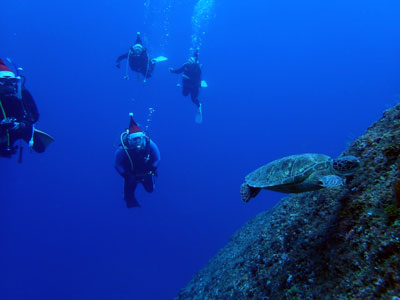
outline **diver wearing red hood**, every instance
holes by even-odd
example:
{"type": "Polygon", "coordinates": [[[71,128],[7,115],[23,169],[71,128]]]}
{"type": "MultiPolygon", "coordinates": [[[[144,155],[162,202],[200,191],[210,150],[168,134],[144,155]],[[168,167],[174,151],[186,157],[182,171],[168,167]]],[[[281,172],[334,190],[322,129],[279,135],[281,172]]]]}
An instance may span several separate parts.
{"type": "Polygon", "coordinates": [[[50,136],[34,128],[34,124],[39,120],[39,113],[33,98],[29,91],[24,86],[24,78],[15,74],[5,63],[1,58],[0,61],[0,157],[10,157],[17,152],[17,147],[14,142],[21,139],[28,143],[31,149],[40,153],[45,151],[45,149],[53,140],[50,136]]]}
{"type": "Polygon", "coordinates": [[[157,146],[141,129],[135,121],[131,112],[130,117],[129,129],[121,134],[121,144],[116,151],[115,156],[115,169],[124,179],[124,199],[128,208],[140,206],[135,197],[135,191],[138,183],[141,183],[146,191],[151,194],[154,190],[155,184],[154,179],[160,160],[160,153],[157,146]]]}

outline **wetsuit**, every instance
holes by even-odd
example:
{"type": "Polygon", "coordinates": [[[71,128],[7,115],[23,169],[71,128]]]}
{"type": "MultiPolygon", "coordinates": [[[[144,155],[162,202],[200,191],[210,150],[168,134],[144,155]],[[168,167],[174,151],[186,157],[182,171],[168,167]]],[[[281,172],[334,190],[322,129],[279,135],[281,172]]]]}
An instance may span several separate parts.
{"type": "Polygon", "coordinates": [[[191,99],[194,104],[199,108],[200,104],[198,97],[201,84],[201,77],[202,73],[201,69],[200,64],[197,58],[191,57],[187,62],[178,69],[171,68],[170,71],[177,74],[183,73],[182,78],[182,92],[183,96],[191,95],[191,99]]]}
{"type": "Polygon", "coordinates": [[[144,48],[141,40],[140,35],[138,35],[135,44],[131,48],[128,53],[123,54],[117,58],[116,64],[119,68],[120,62],[124,59],[129,59],[129,64],[130,68],[134,71],[142,74],[146,78],[150,78],[155,66],[155,62],[150,59],[146,49],[144,48]],[[142,47],[137,47],[140,45],[142,47]]]}
{"type": "MultiPolygon", "coordinates": [[[[14,95],[0,93],[0,156],[9,157],[16,152],[16,146],[13,145],[17,140],[22,139],[29,144],[33,131],[33,124],[37,122],[39,118],[39,112],[32,96],[28,90],[22,87],[21,95],[21,99],[14,95]]],[[[45,146],[38,141],[34,141],[34,150],[37,152],[44,152],[45,146]]]]}
{"type": "Polygon", "coordinates": [[[133,168],[127,155],[123,147],[121,146],[116,150],[115,157],[115,168],[120,175],[124,178],[124,199],[126,202],[127,207],[136,207],[140,206],[135,197],[135,190],[138,183],[142,183],[143,187],[148,193],[152,193],[154,189],[154,176],[160,161],[160,153],[156,144],[151,140],[147,144],[143,152],[140,152],[128,149],[128,152],[132,160],[133,168]]]}

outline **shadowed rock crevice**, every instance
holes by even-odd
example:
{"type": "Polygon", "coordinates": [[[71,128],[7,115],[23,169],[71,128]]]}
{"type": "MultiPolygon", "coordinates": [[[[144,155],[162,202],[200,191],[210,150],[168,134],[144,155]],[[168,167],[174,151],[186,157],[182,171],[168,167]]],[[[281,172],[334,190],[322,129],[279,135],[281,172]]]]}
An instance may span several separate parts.
{"type": "Polygon", "coordinates": [[[384,112],[383,117],[369,128],[364,135],[353,142],[343,155],[353,155],[360,158],[362,166],[351,178],[347,178],[347,186],[288,196],[282,199],[280,203],[269,211],[261,213],[244,225],[204,268],[195,275],[187,286],[183,288],[175,299],[180,300],[208,300],[273,299],[390,299],[394,296],[400,296],[400,147],[400,104],[384,112]]]}

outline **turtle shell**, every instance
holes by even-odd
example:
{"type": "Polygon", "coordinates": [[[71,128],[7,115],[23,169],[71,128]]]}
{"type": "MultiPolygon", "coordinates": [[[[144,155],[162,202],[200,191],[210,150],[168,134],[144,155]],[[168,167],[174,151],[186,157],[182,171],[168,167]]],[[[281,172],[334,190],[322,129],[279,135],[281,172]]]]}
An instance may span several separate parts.
{"type": "Polygon", "coordinates": [[[305,153],[307,154],[301,154],[289,156],[273,161],[259,168],[247,175],[245,179],[247,184],[252,187],[261,188],[266,188],[279,185],[296,184],[301,182],[308,178],[313,172],[322,170],[329,169],[331,157],[321,154],[305,153]]]}

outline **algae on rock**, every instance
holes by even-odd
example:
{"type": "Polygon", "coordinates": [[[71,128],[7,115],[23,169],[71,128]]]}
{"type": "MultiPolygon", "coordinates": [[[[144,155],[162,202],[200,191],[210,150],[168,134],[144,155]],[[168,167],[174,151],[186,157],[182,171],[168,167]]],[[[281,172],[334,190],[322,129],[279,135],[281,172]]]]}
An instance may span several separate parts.
{"type": "Polygon", "coordinates": [[[359,138],[355,140],[343,154],[356,156],[361,159],[362,167],[348,181],[348,186],[287,196],[271,210],[259,214],[244,225],[204,268],[194,275],[189,284],[179,292],[175,300],[226,300],[255,299],[259,300],[302,299],[388,299],[400,295],[400,221],[396,218],[400,203],[399,169],[400,163],[400,103],[385,112],[382,118],[375,123],[359,138]]]}

